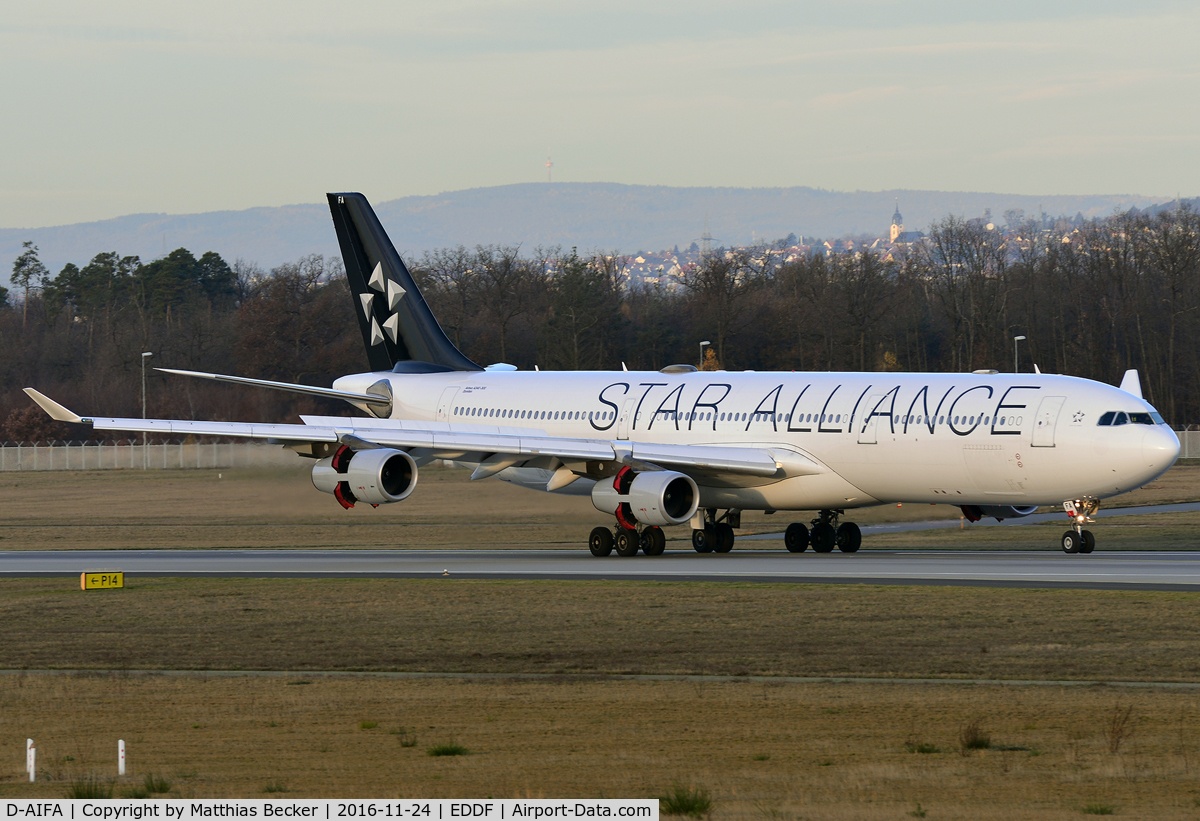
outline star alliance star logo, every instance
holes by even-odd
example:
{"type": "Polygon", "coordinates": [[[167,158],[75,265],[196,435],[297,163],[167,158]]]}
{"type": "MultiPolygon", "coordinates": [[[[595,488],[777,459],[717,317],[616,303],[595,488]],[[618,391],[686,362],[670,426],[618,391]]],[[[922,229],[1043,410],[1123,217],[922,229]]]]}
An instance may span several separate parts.
{"type": "MultiPolygon", "coordinates": [[[[384,340],[384,330],[391,339],[393,344],[397,343],[399,315],[393,312],[383,324],[382,330],[371,310],[375,294],[371,293],[364,293],[359,295],[365,315],[370,318],[370,345],[380,345],[384,340]]],[[[394,312],[401,300],[406,294],[406,290],[397,283],[384,275],[381,263],[377,263],[368,281],[368,286],[386,298],[387,310],[394,312]]]]}
{"type": "Polygon", "coordinates": [[[1076,411],[1073,416],[1072,421],[1075,424],[1081,423],[1085,417],[1085,413],[1081,411],[1076,411]]]}

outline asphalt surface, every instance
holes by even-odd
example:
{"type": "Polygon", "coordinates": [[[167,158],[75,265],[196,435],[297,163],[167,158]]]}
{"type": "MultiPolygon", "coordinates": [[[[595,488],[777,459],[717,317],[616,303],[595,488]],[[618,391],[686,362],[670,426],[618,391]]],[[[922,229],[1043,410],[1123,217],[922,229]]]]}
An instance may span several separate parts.
{"type": "Polygon", "coordinates": [[[743,550],[722,555],[672,549],[660,557],[596,558],[584,551],[547,550],[469,551],[60,551],[0,553],[0,577],[77,576],[83,571],[120,570],[132,576],[306,578],[615,579],[631,580],[897,584],[1200,590],[1200,552],[1122,552],[1070,555],[1052,551],[861,551],[855,554],[743,550]]]}
{"type": "MultiPolygon", "coordinates": [[[[668,542],[668,551],[661,557],[595,558],[586,551],[549,550],[457,551],[379,550],[361,551],[268,550],[18,551],[0,553],[0,578],[78,576],[82,571],[120,570],[132,576],[284,578],[407,578],[560,579],[948,585],[1106,589],[1200,590],[1200,552],[1098,552],[1088,555],[1067,555],[1048,544],[1045,551],[863,550],[855,554],[790,554],[782,549],[780,533],[738,538],[738,546],[729,554],[697,554],[680,542],[668,542]]],[[[1103,510],[1098,515],[1111,516],[1197,511],[1200,503],[1103,510]]],[[[957,520],[866,526],[863,534],[961,526],[957,520]]],[[[970,527],[1018,525],[1065,518],[1062,513],[1037,515],[1002,523],[978,523],[970,527]]]]}

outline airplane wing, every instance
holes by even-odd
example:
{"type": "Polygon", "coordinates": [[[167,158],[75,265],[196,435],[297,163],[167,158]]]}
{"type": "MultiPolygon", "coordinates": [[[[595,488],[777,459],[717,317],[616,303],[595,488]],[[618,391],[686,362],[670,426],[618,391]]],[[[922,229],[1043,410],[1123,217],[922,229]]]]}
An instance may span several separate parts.
{"type": "Polygon", "coordinates": [[[303,424],[271,424],[123,418],[82,417],[31,388],[24,391],[55,420],[92,425],[93,429],[180,435],[205,435],[268,440],[290,446],[309,444],[345,444],[356,450],[370,447],[421,448],[433,457],[476,462],[498,454],[529,459],[548,455],[565,462],[593,461],[664,467],[699,476],[729,474],[775,480],[827,472],[822,465],[791,449],[669,444],[561,437],[522,428],[356,417],[302,416],[303,424]]]}

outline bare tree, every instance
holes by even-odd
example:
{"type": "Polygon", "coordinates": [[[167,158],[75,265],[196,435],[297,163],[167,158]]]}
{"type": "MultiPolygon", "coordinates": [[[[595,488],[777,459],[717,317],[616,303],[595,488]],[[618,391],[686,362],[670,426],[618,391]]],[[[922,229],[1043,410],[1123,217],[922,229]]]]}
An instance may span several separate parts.
{"type": "Polygon", "coordinates": [[[518,246],[477,246],[475,257],[475,268],[479,290],[479,301],[494,323],[498,336],[500,361],[508,361],[508,336],[514,320],[529,310],[531,298],[545,290],[545,279],[542,271],[535,271],[529,261],[521,259],[518,246]]]}
{"type": "Polygon", "coordinates": [[[717,251],[685,269],[681,281],[688,292],[693,310],[712,330],[719,360],[728,367],[730,360],[729,341],[754,320],[747,313],[752,297],[773,273],[778,263],[778,254],[771,248],[755,248],[717,251]]]}

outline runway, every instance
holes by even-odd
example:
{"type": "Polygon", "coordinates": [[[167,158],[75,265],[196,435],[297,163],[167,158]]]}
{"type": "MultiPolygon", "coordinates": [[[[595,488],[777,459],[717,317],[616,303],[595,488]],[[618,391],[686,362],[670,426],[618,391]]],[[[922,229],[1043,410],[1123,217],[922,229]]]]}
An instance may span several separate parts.
{"type": "MultiPolygon", "coordinates": [[[[854,554],[789,554],[781,548],[782,533],[741,536],[732,554],[696,554],[687,541],[669,541],[667,553],[660,557],[594,558],[585,550],[420,551],[416,550],[325,551],[243,550],[33,551],[0,552],[0,578],[77,576],[86,570],[120,570],[134,577],[355,578],[554,579],[934,585],[1108,589],[1200,590],[1200,552],[1098,552],[1088,555],[1066,555],[1048,545],[1044,551],[864,550],[854,554]]],[[[1200,511],[1200,502],[1100,510],[1099,517],[1200,511]]],[[[961,527],[958,519],[863,526],[863,534],[961,527]]],[[[970,527],[1017,526],[1064,518],[1057,512],[998,522],[985,520],[970,527]]]]}
{"type": "Polygon", "coordinates": [[[77,576],[85,570],[121,570],[133,577],[355,578],[546,579],[933,585],[1114,589],[1200,590],[1200,552],[1098,552],[1088,555],[1069,555],[1049,549],[1043,552],[1021,551],[863,550],[855,554],[790,554],[782,550],[737,550],[728,554],[698,554],[674,541],[661,557],[595,558],[585,550],[427,551],[251,551],[229,550],[179,551],[31,551],[0,553],[0,578],[77,576]]]}

